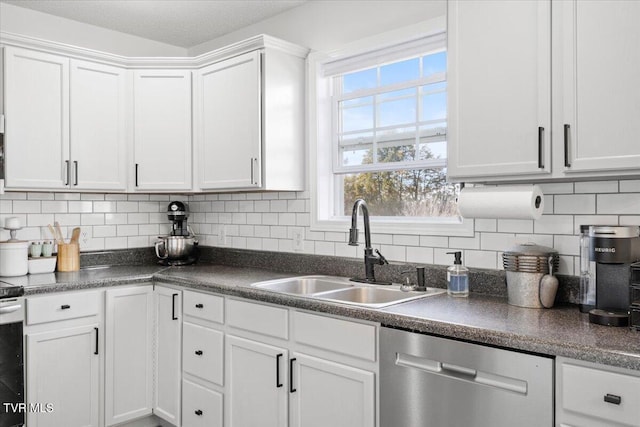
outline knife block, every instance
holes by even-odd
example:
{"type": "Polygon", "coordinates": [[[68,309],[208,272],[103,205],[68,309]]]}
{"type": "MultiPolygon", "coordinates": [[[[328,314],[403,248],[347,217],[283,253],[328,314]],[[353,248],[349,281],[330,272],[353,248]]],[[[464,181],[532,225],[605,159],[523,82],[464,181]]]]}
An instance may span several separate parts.
{"type": "Polygon", "coordinates": [[[78,243],[66,243],[64,244],[58,244],[57,263],[57,271],[63,272],[78,271],[80,268],[79,245],[78,243]]]}

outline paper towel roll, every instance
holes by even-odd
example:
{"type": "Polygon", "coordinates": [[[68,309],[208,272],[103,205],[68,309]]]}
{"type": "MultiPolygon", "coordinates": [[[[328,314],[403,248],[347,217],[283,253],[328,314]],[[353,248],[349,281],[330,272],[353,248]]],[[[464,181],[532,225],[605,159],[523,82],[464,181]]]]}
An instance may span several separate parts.
{"type": "Polygon", "coordinates": [[[513,219],[540,219],[544,209],[544,199],[542,191],[538,185],[524,185],[522,186],[508,186],[464,188],[458,196],[458,207],[460,215],[464,218],[513,219]]]}

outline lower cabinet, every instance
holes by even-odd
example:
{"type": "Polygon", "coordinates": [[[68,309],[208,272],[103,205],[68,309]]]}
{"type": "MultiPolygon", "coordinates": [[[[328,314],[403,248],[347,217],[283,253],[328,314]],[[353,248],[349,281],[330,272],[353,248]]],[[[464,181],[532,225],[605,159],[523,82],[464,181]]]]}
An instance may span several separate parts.
{"type": "Polygon", "coordinates": [[[27,425],[31,427],[78,427],[99,427],[99,393],[100,375],[99,364],[100,360],[99,349],[96,344],[99,324],[98,323],[31,334],[27,334],[27,403],[39,405],[38,410],[27,413],[27,425]]]}
{"type": "Polygon", "coordinates": [[[102,345],[102,313],[101,309],[102,291],[92,291],[28,297],[26,307],[26,401],[32,406],[27,414],[26,424],[30,427],[97,427],[101,425],[100,416],[102,345]]]}
{"type": "Polygon", "coordinates": [[[182,391],[183,395],[182,414],[182,427],[223,427],[223,396],[222,394],[187,380],[183,380],[182,391]]]}
{"type": "Polygon", "coordinates": [[[556,426],[561,427],[640,427],[640,372],[618,368],[613,368],[586,362],[557,357],[556,362],[556,426]]]}
{"type": "Polygon", "coordinates": [[[181,388],[182,306],[182,290],[160,286],[155,286],[155,293],[156,300],[155,309],[155,330],[154,387],[153,412],[154,414],[176,426],[180,426],[181,388]]]}
{"type": "Polygon", "coordinates": [[[286,427],[288,423],[287,409],[289,388],[286,384],[286,377],[288,354],[286,349],[227,334],[225,347],[227,380],[227,427],[259,426],[264,427],[286,427]]]}
{"type": "Polygon", "coordinates": [[[375,426],[375,374],[371,372],[345,365],[298,353],[294,353],[292,359],[290,399],[291,427],[356,427],[375,426]]]}
{"type": "Polygon", "coordinates": [[[153,383],[152,357],[153,353],[153,320],[154,308],[153,289],[151,285],[111,289],[106,291],[105,344],[105,425],[110,426],[141,417],[152,413],[153,383]]]}

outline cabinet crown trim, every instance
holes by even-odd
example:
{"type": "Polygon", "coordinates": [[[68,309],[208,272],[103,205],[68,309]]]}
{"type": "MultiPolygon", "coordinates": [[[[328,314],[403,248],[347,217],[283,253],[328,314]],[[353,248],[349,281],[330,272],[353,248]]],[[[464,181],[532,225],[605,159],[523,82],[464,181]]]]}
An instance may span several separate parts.
{"type": "Polygon", "coordinates": [[[305,59],[310,50],[300,46],[274,37],[263,34],[252,37],[197,56],[189,57],[129,57],[86,48],[3,31],[0,31],[0,45],[25,48],[63,55],[71,58],[89,60],[122,67],[139,69],[150,68],[154,69],[165,68],[175,69],[180,68],[190,69],[197,68],[251,51],[266,48],[282,51],[305,59]]]}

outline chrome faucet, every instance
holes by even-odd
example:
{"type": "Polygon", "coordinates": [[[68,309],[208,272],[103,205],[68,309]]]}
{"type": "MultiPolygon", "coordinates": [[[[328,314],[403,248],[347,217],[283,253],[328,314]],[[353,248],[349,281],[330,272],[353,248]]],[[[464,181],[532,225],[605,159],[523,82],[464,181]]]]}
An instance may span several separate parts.
{"type": "Polygon", "coordinates": [[[351,228],[349,234],[349,246],[358,246],[358,237],[357,220],[358,210],[362,211],[364,224],[365,244],[364,254],[365,270],[365,278],[350,278],[351,281],[375,284],[385,285],[392,284],[389,282],[384,282],[376,281],[375,276],[374,267],[376,264],[381,265],[388,264],[388,262],[380,252],[379,250],[375,250],[376,255],[373,254],[373,250],[371,246],[370,223],[368,209],[366,202],[362,199],[357,199],[354,203],[351,220],[351,228]]]}

